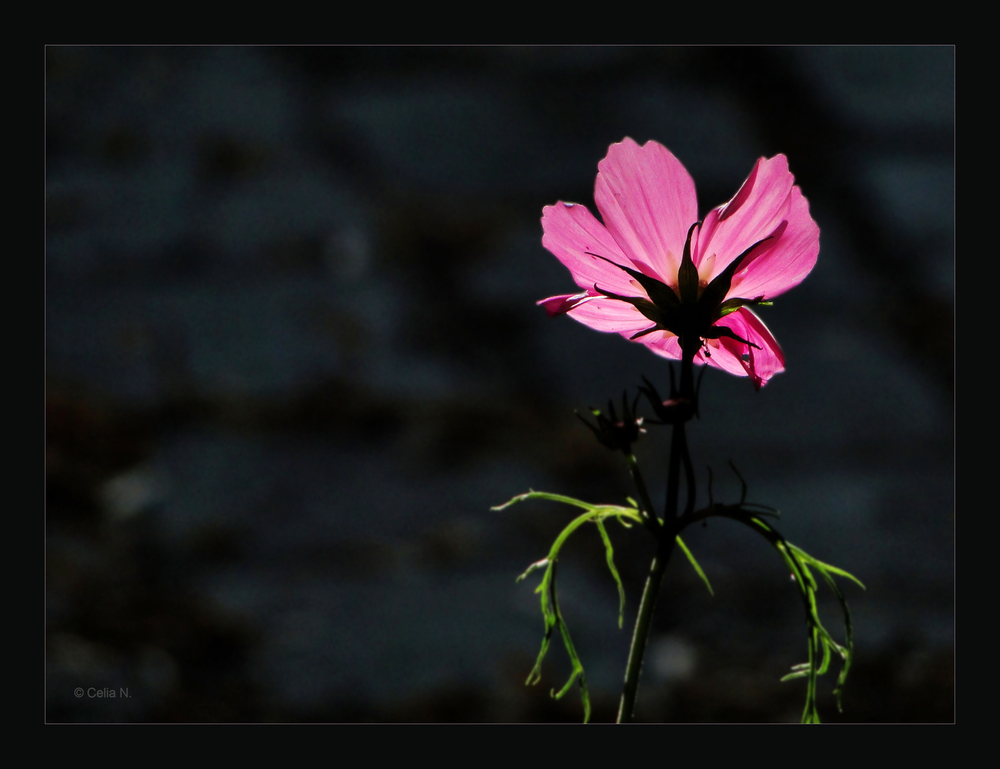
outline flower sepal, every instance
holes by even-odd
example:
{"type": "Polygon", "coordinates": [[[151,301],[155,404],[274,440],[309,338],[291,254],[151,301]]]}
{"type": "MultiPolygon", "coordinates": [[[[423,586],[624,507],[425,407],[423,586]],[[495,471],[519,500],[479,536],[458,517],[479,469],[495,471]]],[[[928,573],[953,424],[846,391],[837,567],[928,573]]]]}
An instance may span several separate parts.
{"type": "Polygon", "coordinates": [[[682,259],[678,271],[678,291],[663,282],[591,251],[586,254],[601,259],[625,272],[644,289],[649,298],[620,295],[601,288],[595,282],[594,293],[630,304],[655,325],[639,331],[629,337],[633,341],[655,331],[665,330],[681,338],[683,348],[685,340],[731,338],[760,350],[759,346],[740,337],[725,326],[715,326],[716,321],[746,306],[769,306],[773,304],[761,295],[754,298],[736,297],[725,299],[730,290],[734,275],[748,259],[752,261],[767,250],[766,244],[780,236],[788,224],[784,221],[772,235],[756,242],[734,260],[702,290],[698,270],[691,257],[691,238],[701,223],[696,221],[688,230],[682,259]]]}
{"type": "Polygon", "coordinates": [[[728,299],[719,306],[717,313],[718,317],[721,318],[744,307],[751,306],[773,306],[773,301],[765,300],[763,296],[759,296],[753,299],[736,298],[728,299]]]}
{"type": "Polygon", "coordinates": [[[713,326],[703,335],[705,339],[717,339],[723,337],[733,339],[756,349],[762,349],[760,346],[741,337],[727,327],[723,326],[713,326]]]}

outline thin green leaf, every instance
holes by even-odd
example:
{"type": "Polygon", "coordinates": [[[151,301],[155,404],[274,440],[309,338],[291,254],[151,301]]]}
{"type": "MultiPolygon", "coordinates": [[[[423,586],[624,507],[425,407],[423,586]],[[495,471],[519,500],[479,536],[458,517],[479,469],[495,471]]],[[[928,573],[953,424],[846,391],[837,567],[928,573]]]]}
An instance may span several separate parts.
{"type": "Polygon", "coordinates": [[[556,593],[554,563],[551,572],[552,578],[549,585],[551,593],[551,603],[552,611],[564,642],[564,646],[570,659],[573,668],[570,676],[563,688],[557,693],[551,694],[557,699],[561,698],[569,689],[575,679],[579,676],[582,703],[584,708],[584,723],[589,722],[590,712],[590,699],[583,667],[571,638],[568,627],[562,617],[559,607],[556,593]]]}
{"type": "Polygon", "coordinates": [[[561,548],[574,531],[585,523],[592,522],[596,524],[605,546],[608,565],[619,591],[620,603],[619,626],[623,625],[624,588],[613,560],[613,548],[603,522],[607,518],[613,517],[627,527],[632,522],[642,522],[641,514],[633,500],[629,500],[632,506],[595,505],[565,496],[543,492],[530,491],[515,497],[506,503],[492,509],[503,510],[519,502],[535,499],[559,502],[583,509],[584,513],[576,517],[562,530],[553,543],[547,557],[532,564],[518,579],[520,581],[536,570],[544,569],[544,573],[536,590],[540,595],[540,601],[545,627],[545,632],[539,654],[526,683],[535,684],[541,680],[542,664],[549,647],[553,633],[558,628],[572,666],[572,673],[560,691],[551,691],[553,697],[560,698],[578,681],[584,710],[584,722],[590,721],[591,705],[584,669],[560,610],[556,588],[556,568],[561,548]]]}
{"type": "Polygon", "coordinates": [[[774,546],[793,575],[805,609],[807,629],[808,662],[793,667],[791,673],[783,677],[782,681],[807,678],[806,702],[802,718],[802,723],[820,723],[817,705],[817,678],[828,671],[834,652],[844,661],[834,692],[838,708],[841,708],[842,691],[853,655],[853,634],[849,607],[834,577],[839,576],[849,579],[864,588],[860,580],[843,570],[820,561],[787,541],[778,531],[760,517],[761,513],[750,512],[755,509],[741,503],[741,505],[714,507],[712,513],[729,517],[751,527],[763,536],[774,546]],[[844,646],[836,642],[822,624],[816,599],[818,583],[811,569],[816,569],[841,604],[844,616],[846,640],[844,646]]]}
{"type": "Polygon", "coordinates": [[[521,575],[516,578],[517,583],[518,582],[522,581],[531,573],[538,569],[547,567],[550,559],[546,558],[531,564],[521,575]]]}
{"type": "Polygon", "coordinates": [[[528,492],[518,495],[502,505],[492,507],[491,510],[496,511],[502,511],[518,503],[534,499],[542,499],[560,502],[583,508],[586,510],[591,510],[597,506],[576,499],[560,495],[544,492],[537,492],[530,490],[528,492]]]}
{"type": "Polygon", "coordinates": [[[616,583],[619,595],[619,628],[623,628],[623,623],[625,600],[625,593],[623,585],[613,559],[613,547],[607,532],[603,524],[600,520],[594,520],[605,546],[607,564],[612,575],[616,583]]]}
{"type": "Polygon", "coordinates": [[[855,576],[844,570],[816,559],[795,546],[789,543],[789,547],[796,551],[800,558],[807,561],[822,572],[828,572],[849,579],[863,589],[867,587],[855,576]]]}
{"type": "Polygon", "coordinates": [[[705,584],[710,594],[714,597],[714,591],[707,576],[689,549],[682,540],[680,536],[677,536],[675,541],[685,555],[696,572],[705,584]]]}

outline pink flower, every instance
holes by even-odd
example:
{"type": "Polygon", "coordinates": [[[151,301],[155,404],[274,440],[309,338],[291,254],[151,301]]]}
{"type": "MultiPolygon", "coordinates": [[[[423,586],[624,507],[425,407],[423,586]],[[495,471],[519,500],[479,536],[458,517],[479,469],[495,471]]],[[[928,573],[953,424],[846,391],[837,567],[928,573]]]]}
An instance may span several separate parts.
{"type": "Polygon", "coordinates": [[[582,205],[561,202],[543,209],[543,245],[569,269],[581,293],[552,297],[538,302],[552,315],[565,314],[598,331],[618,333],[669,359],[682,359],[681,338],[699,346],[693,362],[713,366],[739,376],[749,376],[758,389],[784,368],[784,356],[773,335],[750,308],[765,303],[801,282],[816,264],[819,248],[819,229],[783,155],[759,159],[736,195],[699,222],[694,181],[671,152],[653,140],[642,146],[627,138],[609,148],[606,158],[599,163],[594,196],[604,225],[582,205]]]}

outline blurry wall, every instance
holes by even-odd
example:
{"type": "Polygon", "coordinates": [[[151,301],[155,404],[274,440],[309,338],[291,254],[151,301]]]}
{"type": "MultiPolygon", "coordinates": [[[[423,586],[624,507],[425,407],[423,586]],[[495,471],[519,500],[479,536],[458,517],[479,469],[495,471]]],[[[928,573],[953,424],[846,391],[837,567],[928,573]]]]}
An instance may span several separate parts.
{"type": "MultiPolygon", "coordinates": [[[[496,514],[488,509],[531,487],[615,504],[631,493],[626,471],[572,415],[636,387],[644,374],[666,390],[666,363],[635,344],[544,314],[535,301],[574,288],[567,272],[541,245],[540,209],[561,199],[592,205],[597,162],[624,136],[666,144],[694,176],[702,214],[733,195],[758,157],[784,152],[821,228],[821,254],[813,274],[761,314],[785,349],[788,369],[761,391],[713,369],[704,377],[702,417],[689,431],[702,490],[712,466],[715,499],[732,500],[740,493],[729,459],[749,481],[750,498],[782,509],[781,531],[811,553],[859,575],[869,590],[849,589],[858,650],[840,716],[826,684],[820,710],[832,721],[950,721],[953,717],[953,537],[954,49],[949,47],[285,47],[49,47],[46,66],[47,716],[50,721],[579,721],[579,698],[549,699],[569,668],[554,644],[540,686],[523,686],[541,641],[542,621],[532,583],[513,579],[544,553],[570,512],[540,503],[496,514]]],[[[743,531],[715,522],[687,536],[716,588],[711,599],[684,562],[671,564],[640,693],[640,717],[649,720],[798,720],[803,686],[777,680],[806,655],[798,598],[775,554],[743,531]]],[[[593,531],[572,542],[560,571],[562,602],[595,695],[595,719],[613,719],[649,547],[616,530],[617,562],[629,593],[624,631],[617,628],[617,595],[593,531]]],[[[662,456],[662,435],[639,444],[640,458],[662,456]]],[[[647,463],[651,484],[662,493],[662,471],[647,463]]]]}

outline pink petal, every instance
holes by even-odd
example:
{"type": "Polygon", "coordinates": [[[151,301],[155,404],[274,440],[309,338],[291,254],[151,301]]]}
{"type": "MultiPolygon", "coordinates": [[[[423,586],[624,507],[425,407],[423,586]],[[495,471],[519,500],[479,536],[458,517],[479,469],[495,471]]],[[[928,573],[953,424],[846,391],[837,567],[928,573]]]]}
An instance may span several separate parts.
{"type": "Polygon", "coordinates": [[[643,341],[651,351],[663,357],[673,360],[682,360],[682,355],[679,340],[677,336],[668,332],[654,333],[635,341],[643,341]]]}
{"type": "MultiPolygon", "coordinates": [[[[737,376],[750,377],[758,390],[775,374],[784,371],[784,357],[779,345],[771,333],[759,318],[745,307],[720,319],[716,324],[729,327],[739,336],[757,345],[762,349],[756,349],[736,340],[725,338],[705,340],[705,345],[695,357],[694,363],[698,365],[706,364],[737,376]],[[747,362],[741,357],[745,354],[749,355],[747,362]]],[[[668,332],[651,334],[638,340],[644,343],[655,353],[669,359],[680,360],[682,356],[678,337],[668,332]]]]}
{"type": "Polygon", "coordinates": [[[607,229],[583,205],[561,202],[543,208],[542,226],[544,231],[542,245],[556,256],[562,264],[568,268],[574,280],[579,287],[592,292],[595,284],[608,291],[626,296],[645,296],[645,292],[621,269],[586,252],[597,254],[625,266],[634,266],[625,255],[607,229]]]}
{"type": "Polygon", "coordinates": [[[598,296],[578,304],[567,312],[570,317],[598,331],[618,333],[628,337],[655,324],[644,316],[632,305],[618,300],[598,296]]]}
{"type": "Polygon", "coordinates": [[[569,310],[578,305],[592,295],[585,292],[571,295],[561,295],[552,297],[538,301],[536,304],[545,308],[550,317],[554,317],[568,312],[569,310]]]}
{"type": "MultiPolygon", "coordinates": [[[[557,296],[536,303],[546,308],[551,316],[566,313],[575,320],[595,330],[608,333],[617,333],[629,340],[637,332],[650,328],[654,323],[639,312],[633,305],[598,295],[589,295],[585,292],[580,294],[557,296]]],[[[672,333],[660,330],[646,335],[634,341],[646,344],[656,341],[662,340],[664,336],[673,337],[672,333]]],[[[660,354],[665,354],[657,350],[653,349],[660,354]]],[[[679,346],[677,355],[679,359],[679,346]]]]}
{"type": "Polygon", "coordinates": [[[704,346],[695,357],[695,363],[700,365],[706,364],[724,371],[735,376],[744,377],[748,375],[746,370],[743,366],[740,357],[723,346],[721,340],[713,339],[704,340],[704,346]]]}
{"type": "Polygon", "coordinates": [[[809,273],[816,263],[819,251],[819,228],[809,213],[809,204],[796,185],[790,192],[790,204],[786,219],[788,225],[773,247],[735,276],[729,293],[731,297],[755,298],[761,296],[772,298],[799,284],[809,273]]]}
{"type": "Polygon", "coordinates": [[[599,172],[595,187],[595,201],[606,226],[621,248],[639,270],[670,285],[676,285],[676,277],[689,227],[697,220],[697,199],[693,180],[681,163],[666,148],[652,140],[641,146],[628,137],[621,142],[610,146],[607,156],[598,164],[599,172]]]}
{"type": "Polygon", "coordinates": [[[744,307],[720,319],[715,325],[728,327],[737,335],[757,345],[760,349],[755,348],[733,339],[723,337],[718,340],[719,347],[712,350],[709,364],[733,374],[741,376],[749,376],[758,390],[765,385],[772,376],[785,370],[783,352],[774,337],[765,325],[753,312],[744,307]],[[743,355],[747,355],[747,360],[743,360],[743,355]]]}
{"type": "Polygon", "coordinates": [[[718,275],[737,257],[757,242],[771,235],[789,213],[790,197],[794,178],[788,170],[786,157],[780,154],[770,159],[760,158],[735,196],[726,204],[710,211],[697,234],[697,243],[692,244],[692,257],[696,266],[714,253],[716,258],[711,277],[718,275]]]}

